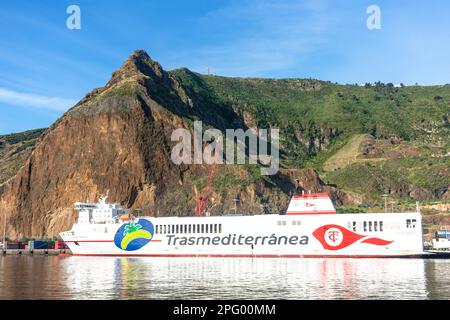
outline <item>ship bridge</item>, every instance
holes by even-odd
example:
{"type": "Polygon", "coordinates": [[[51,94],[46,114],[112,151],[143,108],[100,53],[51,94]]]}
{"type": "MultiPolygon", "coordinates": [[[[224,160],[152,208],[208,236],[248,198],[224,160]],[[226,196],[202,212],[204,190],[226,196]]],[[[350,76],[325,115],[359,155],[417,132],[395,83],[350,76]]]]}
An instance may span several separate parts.
{"type": "Polygon", "coordinates": [[[294,195],[291,199],[289,206],[287,210],[286,215],[295,215],[318,214],[336,214],[335,208],[328,194],[324,193],[306,193],[302,192],[304,193],[298,195],[294,195]]]}

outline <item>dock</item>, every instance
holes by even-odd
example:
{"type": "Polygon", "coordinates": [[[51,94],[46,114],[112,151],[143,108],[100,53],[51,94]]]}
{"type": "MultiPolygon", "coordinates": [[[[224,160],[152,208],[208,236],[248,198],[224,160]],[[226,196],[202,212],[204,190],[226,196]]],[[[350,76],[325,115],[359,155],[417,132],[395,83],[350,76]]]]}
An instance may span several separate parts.
{"type": "Polygon", "coordinates": [[[36,249],[32,250],[24,249],[2,249],[1,251],[0,249],[0,254],[4,256],[7,255],[43,255],[56,256],[62,254],[71,254],[71,251],[68,249],[36,249]]]}
{"type": "Polygon", "coordinates": [[[428,254],[425,258],[430,259],[450,259],[450,251],[448,250],[426,250],[425,252],[429,253],[428,254]]]}

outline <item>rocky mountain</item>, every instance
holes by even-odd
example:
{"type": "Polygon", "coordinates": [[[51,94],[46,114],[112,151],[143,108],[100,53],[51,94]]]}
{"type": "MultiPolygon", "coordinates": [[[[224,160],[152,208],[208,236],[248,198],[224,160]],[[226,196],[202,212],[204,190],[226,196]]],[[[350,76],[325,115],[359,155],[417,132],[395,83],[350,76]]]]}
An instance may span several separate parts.
{"type": "Polygon", "coordinates": [[[213,182],[210,210],[213,214],[232,212],[238,198],[238,211],[248,213],[277,212],[285,210],[290,195],[298,185],[307,190],[328,192],[338,206],[376,205],[381,193],[389,193],[399,201],[446,199],[449,193],[450,167],[448,154],[450,130],[448,119],[450,100],[450,86],[420,87],[396,87],[379,83],[365,86],[341,85],[310,79],[277,79],[231,78],[198,74],[184,68],[167,72],[143,51],[136,51],[119,68],[104,87],[95,89],[68,111],[48,129],[17,136],[0,136],[0,224],[6,215],[9,237],[33,237],[46,235],[70,228],[77,217],[72,205],[76,201],[96,201],[99,196],[108,192],[110,201],[117,201],[129,208],[141,208],[146,215],[192,215],[194,211],[194,195],[206,184],[208,165],[175,165],[170,158],[172,146],[171,133],[177,128],[186,128],[192,133],[194,120],[202,120],[204,128],[216,128],[222,131],[228,128],[280,128],[280,149],[282,169],[275,176],[261,176],[257,165],[218,165],[213,182]]]}
{"type": "MultiPolygon", "coordinates": [[[[192,131],[192,120],[199,119],[208,126],[220,129],[240,127],[246,129],[245,119],[230,106],[210,98],[205,92],[192,92],[175,77],[165,71],[143,51],[135,51],[104,87],[95,89],[66,113],[40,136],[32,152],[14,176],[0,186],[0,217],[6,217],[9,237],[35,237],[57,232],[69,228],[75,222],[76,216],[73,206],[75,201],[96,201],[100,195],[109,192],[109,200],[119,202],[129,208],[143,208],[143,214],[156,215],[192,215],[194,210],[193,194],[204,186],[208,171],[208,165],[175,165],[170,158],[170,151],[174,144],[170,139],[173,129],[184,128],[192,131]]],[[[212,214],[231,211],[236,197],[240,199],[239,211],[258,213],[262,210],[277,211],[286,208],[289,193],[295,188],[295,179],[300,179],[300,185],[306,189],[330,192],[338,203],[345,197],[333,187],[325,185],[313,169],[282,170],[278,175],[269,178],[263,177],[252,166],[234,165],[218,165],[218,174],[214,181],[211,209],[212,214]]],[[[194,82],[199,78],[193,74],[194,82]]]]}

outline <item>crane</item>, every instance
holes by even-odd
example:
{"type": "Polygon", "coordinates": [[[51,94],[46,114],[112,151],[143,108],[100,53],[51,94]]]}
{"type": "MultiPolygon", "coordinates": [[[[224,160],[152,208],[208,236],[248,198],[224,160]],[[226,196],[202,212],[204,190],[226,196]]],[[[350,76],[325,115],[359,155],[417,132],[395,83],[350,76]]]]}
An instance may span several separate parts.
{"type": "Polygon", "coordinates": [[[207,182],[204,188],[201,192],[196,195],[196,199],[195,216],[201,217],[206,215],[207,208],[208,202],[211,192],[211,187],[213,179],[214,176],[216,172],[217,162],[217,146],[214,153],[214,158],[212,163],[209,168],[209,172],[207,182]]]}

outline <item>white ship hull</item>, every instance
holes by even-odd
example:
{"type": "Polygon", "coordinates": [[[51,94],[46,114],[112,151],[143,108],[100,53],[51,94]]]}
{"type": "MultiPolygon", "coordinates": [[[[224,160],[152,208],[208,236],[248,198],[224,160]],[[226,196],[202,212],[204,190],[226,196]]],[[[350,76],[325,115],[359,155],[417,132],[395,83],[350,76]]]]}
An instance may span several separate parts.
{"type": "Polygon", "coordinates": [[[111,256],[186,257],[279,257],[292,258],[315,257],[415,257],[423,255],[422,223],[420,212],[410,213],[344,214],[275,215],[194,217],[144,217],[136,218],[133,223],[83,224],[75,224],[71,230],[60,234],[74,255],[111,256]]]}

